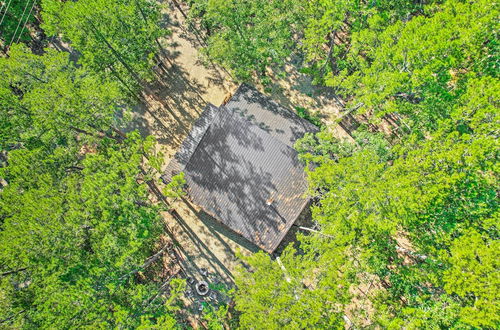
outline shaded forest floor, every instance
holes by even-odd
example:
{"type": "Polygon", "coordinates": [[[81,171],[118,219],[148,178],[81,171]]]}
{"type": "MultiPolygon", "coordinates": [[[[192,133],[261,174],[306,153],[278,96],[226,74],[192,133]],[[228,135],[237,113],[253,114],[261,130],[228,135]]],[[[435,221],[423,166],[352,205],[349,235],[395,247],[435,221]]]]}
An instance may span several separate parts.
{"type": "MultiPolygon", "coordinates": [[[[202,33],[189,28],[179,10],[172,6],[164,11],[164,25],[173,33],[161,41],[168,54],[168,60],[164,58],[156,69],[157,79],[149,86],[153,94],[145,95],[146,102],[137,106],[132,121],[127,130],[138,129],[143,136],[152,135],[157,139],[160,151],[165,155],[164,167],[170,161],[183,140],[207,103],[219,106],[238,86],[226,71],[208,61],[202,61],[199,50],[204,44],[202,33]]],[[[238,251],[243,254],[247,254],[258,251],[256,247],[232,232],[187,200],[183,199],[172,203],[175,212],[164,212],[163,216],[170,235],[164,239],[173,241],[176,253],[163,255],[165,268],[169,268],[172,275],[181,273],[188,281],[188,289],[186,293],[186,316],[192,325],[198,323],[191,318],[197,318],[201,311],[201,306],[207,303],[215,305],[228,299],[224,292],[234,286],[232,273],[240,263],[236,255],[238,251]],[[207,281],[212,289],[210,295],[203,297],[196,294],[194,284],[201,279],[207,281]],[[182,270],[172,266],[178,262],[182,270]]],[[[309,78],[297,70],[293,60],[285,67],[286,77],[278,79],[272,79],[272,83],[265,87],[256,83],[257,88],[282,104],[292,109],[299,106],[318,113],[326,124],[334,123],[339,114],[340,105],[338,100],[325,89],[312,86],[309,78]]],[[[335,134],[340,137],[349,137],[342,129],[334,128],[335,134]]]]}

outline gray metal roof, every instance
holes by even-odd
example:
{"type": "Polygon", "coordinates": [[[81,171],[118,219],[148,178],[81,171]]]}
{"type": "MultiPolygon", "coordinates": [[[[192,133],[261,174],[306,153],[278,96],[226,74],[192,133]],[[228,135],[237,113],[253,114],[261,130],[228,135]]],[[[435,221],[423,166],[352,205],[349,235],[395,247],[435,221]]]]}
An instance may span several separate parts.
{"type": "Polygon", "coordinates": [[[170,181],[173,176],[182,172],[193,154],[206,131],[216,116],[219,109],[214,105],[209,103],[205,107],[199,118],[195,122],[191,130],[174,157],[167,166],[162,176],[163,181],[170,181]]]}
{"type": "MultiPolygon", "coordinates": [[[[188,136],[181,149],[167,168],[166,179],[179,172],[184,171],[190,198],[207,212],[236,232],[268,252],[274,251],[304,208],[308,200],[303,196],[307,188],[303,165],[299,162],[297,153],[291,146],[294,141],[301,136],[298,132],[317,131],[316,127],[307,123],[298,124],[302,119],[283,112],[289,110],[279,107],[279,112],[275,112],[264,104],[259,110],[255,103],[257,99],[252,99],[251,106],[257,120],[271,119],[267,130],[235,111],[235,104],[242,106],[242,101],[235,102],[230,101],[226,107],[217,108],[211,105],[207,107],[197,123],[193,127],[194,132],[188,136]],[[279,123],[276,114],[284,115],[279,123]],[[270,114],[259,113],[267,111],[274,112],[270,114]]],[[[245,97],[248,90],[244,87],[245,97]]]]}
{"type": "Polygon", "coordinates": [[[254,88],[246,84],[242,84],[227,103],[225,107],[239,114],[258,126],[280,141],[292,148],[295,141],[303,136],[307,132],[317,131],[319,129],[308,121],[301,118],[293,112],[279,104],[270,98],[262,94],[254,88]]]}

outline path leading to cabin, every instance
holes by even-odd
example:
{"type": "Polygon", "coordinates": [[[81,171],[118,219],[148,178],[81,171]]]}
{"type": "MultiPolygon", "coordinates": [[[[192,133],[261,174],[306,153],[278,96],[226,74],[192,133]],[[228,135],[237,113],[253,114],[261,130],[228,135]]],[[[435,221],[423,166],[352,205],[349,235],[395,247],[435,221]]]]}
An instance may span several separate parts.
{"type": "MultiPolygon", "coordinates": [[[[161,42],[170,56],[156,67],[158,79],[149,86],[154,93],[145,97],[147,102],[138,106],[133,116],[132,123],[126,130],[138,129],[143,136],[152,135],[157,138],[159,150],[165,154],[165,167],[177,150],[205,105],[209,103],[219,106],[237,87],[227,72],[210,63],[202,63],[198,49],[202,46],[201,36],[189,30],[180,12],[172,5],[165,9],[165,26],[173,32],[161,42]]],[[[222,291],[233,285],[232,273],[239,264],[236,253],[248,254],[257,251],[255,247],[226,228],[187,200],[183,199],[173,203],[174,212],[163,212],[165,224],[171,233],[170,239],[174,241],[177,257],[181,262],[183,274],[191,284],[187,294],[188,306],[196,313],[202,301],[225,298],[214,290],[216,296],[202,298],[195,293],[194,284],[200,280],[206,280],[210,285],[222,291]]],[[[338,115],[339,105],[334,97],[322,89],[312,86],[310,80],[304,75],[299,73],[292,63],[286,67],[287,77],[274,80],[271,87],[256,86],[261,92],[265,92],[277,101],[293,110],[297,105],[322,114],[325,122],[333,122],[338,115]]],[[[171,263],[173,254],[165,254],[164,259],[165,269],[171,263]]],[[[339,136],[348,136],[340,131],[339,136]]]]}

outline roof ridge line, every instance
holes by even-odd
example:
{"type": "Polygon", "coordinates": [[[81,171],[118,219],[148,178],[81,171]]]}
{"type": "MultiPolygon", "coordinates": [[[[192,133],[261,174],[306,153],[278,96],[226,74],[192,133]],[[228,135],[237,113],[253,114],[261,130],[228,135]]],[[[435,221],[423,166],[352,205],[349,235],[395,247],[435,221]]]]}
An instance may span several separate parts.
{"type": "Polygon", "coordinates": [[[220,110],[220,108],[209,102],[208,102],[203,109],[202,113],[200,115],[194,122],[189,132],[183,141],[163,172],[162,177],[164,181],[168,181],[171,176],[176,172],[181,172],[183,171],[198,147],[201,141],[206,134],[213,121],[218,114],[216,110],[220,110]],[[201,131],[197,137],[194,129],[198,123],[201,131]],[[206,118],[207,122],[202,126],[201,120],[206,118]],[[210,118],[210,112],[213,112],[212,118],[210,118]]]}
{"type": "MultiPolygon", "coordinates": [[[[186,161],[186,165],[187,165],[192,157],[193,154],[195,153],[199,146],[201,142],[207,133],[210,127],[214,121],[216,117],[220,116],[220,111],[217,111],[213,116],[210,121],[206,126],[203,132],[199,138],[189,157],[186,161]]],[[[218,110],[220,110],[220,108],[209,102],[208,102],[205,108],[208,107],[212,108],[212,107],[218,110]]],[[[198,120],[192,125],[194,126],[198,120]]],[[[192,128],[191,131],[192,133],[192,128]]]]}

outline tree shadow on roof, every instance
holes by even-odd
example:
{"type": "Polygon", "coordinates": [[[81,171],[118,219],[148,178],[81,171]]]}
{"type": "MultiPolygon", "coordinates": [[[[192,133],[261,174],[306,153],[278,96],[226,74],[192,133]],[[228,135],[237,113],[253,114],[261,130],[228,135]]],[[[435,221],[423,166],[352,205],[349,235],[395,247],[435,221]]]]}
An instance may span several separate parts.
{"type": "Polygon", "coordinates": [[[305,132],[313,132],[318,131],[317,127],[300,117],[291,110],[282,106],[270,98],[262,94],[252,87],[243,83],[234,94],[226,105],[227,108],[237,113],[249,121],[258,126],[288,146],[293,147],[294,142],[303,136],[305,132]]]}
{"type": "Polygon", "coordinates": [[[221,107],[218,120],[214,120],[198,145],[185,168],[186,177],[189,193],[194,202],[234,231],[267,251],[272,251],[300,211],[299,204],[303,204],[302,195],[305,189],[302,165],[297,160],[293,149],[281,143],[256,126],[228,110],[221,107]],[[302,184],[295,184],[297,179],[302,184]]]}

